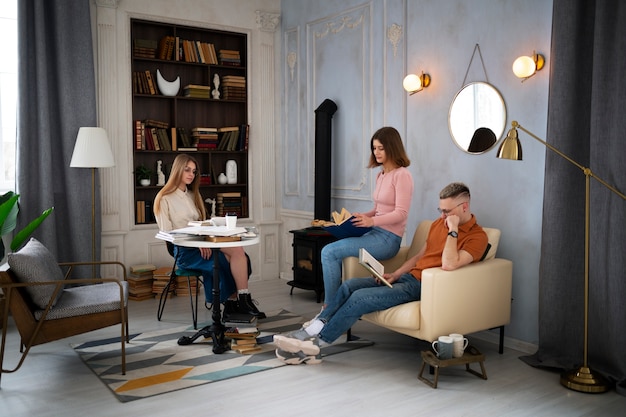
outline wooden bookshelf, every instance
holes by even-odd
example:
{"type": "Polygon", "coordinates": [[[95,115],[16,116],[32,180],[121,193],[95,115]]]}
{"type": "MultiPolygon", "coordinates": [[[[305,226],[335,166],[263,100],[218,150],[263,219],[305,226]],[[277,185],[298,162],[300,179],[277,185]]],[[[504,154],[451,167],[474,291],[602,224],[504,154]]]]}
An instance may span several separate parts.
{"type": "MultiPolygon", "coordinates": [[[[143,164],[154,172],[149,186],[142,186],[135,180],[133,204],[136,224],[155,223],[151,211],[154,198],[161,187],[157,185],[157,161],[162,160],[162,168],[167,180],[173,159],[180,153],[188,153],[198,160],[202,182],[201,189],[202,197],[215,199],[224,193],[241,195],[241,205],[239,217],[248,218],[248,141],[249,129],[247,111],[247,34],[142,20],[131,19],[131,68],[133,136],[131,141],[133,156],[133,170],[143,164]],[[237,167],[237,184],[219,184],[217,177],[226,170],[227,160],[235,160],[237,167]],[[180,77],[180,86],[177,95],[163,95],[159,88],[157,70],[165,81],[171,82],[180,77]],[[236,140],[231,132],[230,147],[224,148],[219,142],[226,133],[221,131],[235,127],[239,129],[239,136],[236,140]],[[211,134],[199,138],[192,137],[192,131],[197,128],[209,128],[217,130],[217,143],[211,134]],[[192,151],[182,142],[181,129],[185,132],[191,141],[198,139],[203,144],[192,151]],[[215,74],[220,77],[219,98],[213,96],[215,74]],[[155,132],[160,138],[151,140],[146,136],[155,136],[155,132]]],[[[211,213],[211,205],[207,204],[207,212],[211,213]]]]}

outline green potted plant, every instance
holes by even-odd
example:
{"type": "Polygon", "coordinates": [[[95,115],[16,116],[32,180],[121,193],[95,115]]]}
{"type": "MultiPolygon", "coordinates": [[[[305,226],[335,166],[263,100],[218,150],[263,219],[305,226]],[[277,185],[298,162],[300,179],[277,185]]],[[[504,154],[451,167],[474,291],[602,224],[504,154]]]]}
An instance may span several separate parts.
{"type": "Polygon", "coordinates": [[[147,186],[150,185],[152,176],[154,172],[150,169],[144,165],[142,164],[137,167],[134,172],[136,179],[139,183],[139,184],[143,186],[147,186]]]}
{"type": "MultiPolygon", "coordinates": [[[[19,195],[11,191],[0,196],[0,258],[4,259],[6,252],[3,238],[15,229],[17,222],[17,216],[19,212],[19,208],[18,201],[19,195]]],[[[26,227],[15,234],[10,244],[11,251],[17,250],[54,209],[54,206],[46,210],[38,217],[29,223],[26,227]]]]}

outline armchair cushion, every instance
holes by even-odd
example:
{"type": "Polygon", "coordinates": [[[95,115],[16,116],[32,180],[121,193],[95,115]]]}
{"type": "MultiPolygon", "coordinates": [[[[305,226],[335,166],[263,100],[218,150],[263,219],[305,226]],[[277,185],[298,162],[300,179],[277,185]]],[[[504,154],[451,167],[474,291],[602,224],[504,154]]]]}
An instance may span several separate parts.
{"type": "MultiPolygon", "coordinates": [[[[22,249],[17,252],[8,254],[8,263],[19,281],[25,283],[34,282],[63,280],[64,276],[62,271],[54,257],[42,243],[32,237],[22,249]]],[[[38,285],[25,287],[28,293],[35,305],[44,310],[56,290],[56,285],[38,285]]],[[[51,305],[55,305],[62,292],[60,289],[51,305]]]]}

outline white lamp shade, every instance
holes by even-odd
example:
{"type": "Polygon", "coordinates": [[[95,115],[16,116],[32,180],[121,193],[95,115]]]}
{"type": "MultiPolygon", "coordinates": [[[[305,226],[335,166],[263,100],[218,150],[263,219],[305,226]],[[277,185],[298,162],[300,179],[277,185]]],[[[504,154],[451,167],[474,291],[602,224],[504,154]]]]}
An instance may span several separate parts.
{"type": "Polygon", "coordinates": [[[70,167],[83,168],[101,168],[114,166],[115,164],[112,152],[105,129],[98,127],[80,127],[77,137],[71,160],[70,167]]]}
{"type": "Polygon", "coordinates": [[[512,69],[515,75],[519,78],[525,78],[529,77],[535,73],[536,69],[536,65],[534,61],[531,57],[527,56],[520,56],[515,60],[513,64],[512,69]]]}
{"type": "Polygon", "coordinates": [[[403,85],[404,89],[408,92],[413,92],[418,91],[421,87],[421,81],[419,77],[415,74],[410,74],[405,77],[403,81],[403,85]]]}

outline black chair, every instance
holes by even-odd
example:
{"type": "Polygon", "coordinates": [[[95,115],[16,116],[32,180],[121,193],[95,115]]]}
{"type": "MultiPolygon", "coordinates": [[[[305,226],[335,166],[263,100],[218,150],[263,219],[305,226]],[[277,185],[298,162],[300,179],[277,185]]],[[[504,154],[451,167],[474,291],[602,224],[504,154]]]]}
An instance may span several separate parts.
{"type": "Polygon", "coordinates": [[[174,258],[174,262],[168,283],[166,285],[160,295],[159,304],[157,312],[157,318],[160,322],[170,289],[176,282],[178,277],[186,277],[188,285],[190,302],[194,329],[197,329],[198,305],[198,294],[200,291],[200,285],[203,284],[203,278],[200,270],[190,270],[177,267],[176,260],[174,253],[174,245],[170,242],[166,242],[168,253],[174,258]],[[195,306],[191,289],[191,278],[194,277],[197,281],[197,285],[195,293],[195,306]]]}

